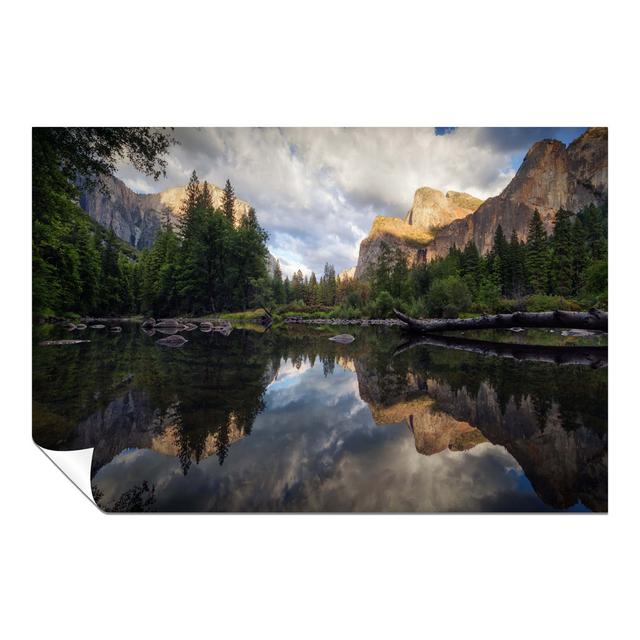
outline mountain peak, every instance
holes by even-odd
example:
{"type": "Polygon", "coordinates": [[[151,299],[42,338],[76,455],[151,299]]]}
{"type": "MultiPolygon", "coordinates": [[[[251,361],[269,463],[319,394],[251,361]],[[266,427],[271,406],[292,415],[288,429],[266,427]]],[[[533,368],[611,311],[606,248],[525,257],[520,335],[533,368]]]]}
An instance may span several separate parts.
{"type": "Polygon", "coordinates": [[[456,219],[464,217],[474,211],[482,204],[482,200],[464,192],[447,191],[446,194],[439,190],[425,186],[416,190],[412,206],[404,219],[407,223],[427,231],[448,224],[456,219]]]}

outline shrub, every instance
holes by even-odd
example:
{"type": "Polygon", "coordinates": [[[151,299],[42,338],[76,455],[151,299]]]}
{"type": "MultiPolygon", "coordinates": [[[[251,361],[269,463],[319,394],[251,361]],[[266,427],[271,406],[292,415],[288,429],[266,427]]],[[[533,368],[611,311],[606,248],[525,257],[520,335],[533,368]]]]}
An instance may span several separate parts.
{"type": "Polygon", "coordinates": [[[430,317],[456,317],[461,312],[466,311],[471,307],[472,297],[468,288],[462,279],[458,276],[450,276],[435,281],[430,290],[427,299],[427,311],[430,317]]]}
{"type": "Polygon", "coordinates": [[[586,270],[584,277],[584,290],[586,294],[597,295],[607,294],[608,284],[608,265],[606,260],[601,260],[593,262],[586,270]]]}
{"type": "Polygon", "coordinates": [[[579,304],[573,300],[567,299],[561,296],[555,296],[540,294],[534,294],[527,297],[525,301],[525,305],[526,311],[537,312],[555,310],[579,311],[581,308],[579,304]]]}
{"type": "Polygon", "coordinates": [[[383,290],[379,294],[375,300],[370,306],[371,317],[384,318],[389,317],[393,314],[394,300],[390,293],[383,290]]]}

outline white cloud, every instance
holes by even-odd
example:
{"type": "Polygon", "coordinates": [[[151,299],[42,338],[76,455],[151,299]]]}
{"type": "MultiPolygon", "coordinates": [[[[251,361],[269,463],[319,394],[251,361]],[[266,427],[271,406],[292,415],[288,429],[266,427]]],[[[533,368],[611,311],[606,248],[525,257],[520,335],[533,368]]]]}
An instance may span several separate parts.
{"type": "Polygon", "coordinates": [[[152,192],[185,184],[194,168],[200,177],[220,186],[229,178],[234,185],[237,195],[255,206],[262,224],[270,234],[270,249],[281,260],[285,274],[297,270],[322,272],[325,261],[332,262],[338,271],[355,264],[360,240],[365,236],[375,215],[403,216],[410,207],[415,189],[425,185],[444,190],[465,191],[482,198],[498,194],[514,175],[513,158],[522,155],[531,142],[554,132],[537,129],[458,129],[448,135],[436,136],[433,129],[385,128],[287,129],[271,128],[199,129],[175,129],[174,135],[181,144],[170,149],[166,178],[156,182],[139,174],[129,166],[122,166],[118,174],[130,187],[139,192],[152,192]]]}

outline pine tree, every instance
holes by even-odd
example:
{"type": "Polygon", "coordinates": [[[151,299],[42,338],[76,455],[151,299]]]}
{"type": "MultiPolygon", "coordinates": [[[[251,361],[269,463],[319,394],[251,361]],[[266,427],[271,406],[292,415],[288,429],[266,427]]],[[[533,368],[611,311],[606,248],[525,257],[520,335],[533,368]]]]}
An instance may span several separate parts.
{"type": "Polygon", "coordinates": [[[312,272],[307,285],[307,296],[305,301],[307,304],[312,306],[318,304],[319,300],[318,282],[316,276],[314,272],[312,272]]]}
{"type": "Polygon", "coordinates": [[[509,246],[505,236],[501,225],[499,224],[496,229],[494,236],[493,246],[491,255],[492,261],[492,269],[494,273],[494,283],[499,281],[501,288],[502,295],[510,295],[512,287],[512,281],[511,264],[509,252],[509,246]]]}
{"type": "Polygon", "coordinates": [[[554,230],[551,242],[552,251],[551,260],[551,277],[554,293],[563,296],[567,296],[571,295],[573,288],[573,255],[572,230],[571,213],[561,209],[557,211],[554,224],[554,230]]]}
{"type": "Polygon", "coordinates": [[[291,282],[288,276],[286,276],[283,283],[284,291],[284,303],[289,304],[293,299],[291,288],[291,282]]]}
{"type": "Polygon", "coordinates": [[[227,179],[225,185],[223,193],[222,210],[224,214],[231,223],[235,222],[234,221],[235,194],[232,186],[229,179],[227,179]]]}
{"type": "Polygon", "coordinates": [[[285,285],[283,281],[281,268],[279,260],[276,260],[276,262],[272,279],[272,284],[273,296],[275,303],[279,305],[287,303],[285,285]]]}
{"type": "Polygon", "coordinates": [[[547,293],[548,287],[548,266],[549,258],[547,242],[547,235],[542,222],[540,215],[537,210],[535,210],[529,225],[526,247],[526,267],[529,285],[533,293],[542,294],[547,293]]]}
{"type": "Polygon", "coordinates": [[[511,285],[509,294],[513,296],[519,297],[524,294],[526,283],[526,277],[525,254],[524,245],[518,239],[514,229],[510,239],[508,252],[510,265],[511,285]]]}
{"type": "Polygon", "coordinates": [[[322,302],[324,305],[331,306],[335,305],[336,301],[337,287],[335,269],[332,264],[326,263],[324,269],[324,274],[322,278],[322,302]]]}
{"type": "Polygon", "coordinates": [[[201,195],[200,192],[200,184],[195,169],[190,178],[183,201],[180,208],[181,216],[180,230],[184,239],[188,239],[196,235],[199,224],[198,214],[200,209],[199,207],[201,195]]]}
{"type": "Polygon", "coordinates": [[[585,229],[579,217],[573,224],[571,241],[572,245],[572,292],[575,296],[579,293],[584,284],[585,271],[589,262],[585,229]]]}

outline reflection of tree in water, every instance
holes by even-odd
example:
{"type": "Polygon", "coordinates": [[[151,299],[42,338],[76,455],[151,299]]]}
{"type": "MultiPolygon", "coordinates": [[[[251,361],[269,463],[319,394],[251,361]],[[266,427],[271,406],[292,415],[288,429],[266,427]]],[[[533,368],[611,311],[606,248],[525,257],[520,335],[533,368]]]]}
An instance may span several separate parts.
{"type": "Polygon", "coordinates": [[[322,361],[324,377],[334,374],[335,364],[335,356],[331,355],[324,355],[321,359],[322,361]]]}
{"type": "Polygon", "coordinates": [[[105,512],[118,513],[124,513],[147,512],[152,510],[152,507],[156,500],[155,493],[155,485],[151,484],[144,480],[140,485],[136,485],[124,492],[110,505],[103,505],[104,493],[98,488],[92,485],[92,490],[96,504],[105,512]]]}

